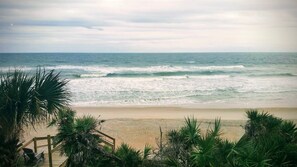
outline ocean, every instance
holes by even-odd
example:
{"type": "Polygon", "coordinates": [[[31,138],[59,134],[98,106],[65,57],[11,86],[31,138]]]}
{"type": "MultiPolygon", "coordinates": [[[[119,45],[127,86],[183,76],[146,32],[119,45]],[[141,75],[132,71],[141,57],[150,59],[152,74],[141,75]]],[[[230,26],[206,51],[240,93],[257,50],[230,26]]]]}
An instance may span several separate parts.
{"type": "Polygon", "coordinates": [[[228,107],[241,108],[272,107],[297,107],[297,53],[0,53],[0,75],[16,69],[20,69],[29,73],[34,73],[37,67],[41,67],[47,70],[53,69],[57,72],[61,72],[61,77],[69,81],[68,88],[71,92],[71,105],[80,106],[178,106],[208,108],[230,108],[228,107]]]}

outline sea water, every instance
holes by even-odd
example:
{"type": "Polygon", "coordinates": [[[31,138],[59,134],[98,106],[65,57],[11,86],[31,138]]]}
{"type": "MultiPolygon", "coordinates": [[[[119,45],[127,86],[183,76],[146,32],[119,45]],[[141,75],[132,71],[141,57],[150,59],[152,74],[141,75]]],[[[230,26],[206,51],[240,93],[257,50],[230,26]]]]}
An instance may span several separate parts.
{"type": "Polygon", "coordinates": [[[19,69],[32,74],[38,66],[48,70],[54,69],[56,72],[60,72],[61,77],[69,81],[67,86],[71,93],[71,104],[79,106],[101,106],[152,105],[199,107],[297,107],[297,53],[2,53],[0,56],[0,74],[4,74],[15,69],[19,69]]]}

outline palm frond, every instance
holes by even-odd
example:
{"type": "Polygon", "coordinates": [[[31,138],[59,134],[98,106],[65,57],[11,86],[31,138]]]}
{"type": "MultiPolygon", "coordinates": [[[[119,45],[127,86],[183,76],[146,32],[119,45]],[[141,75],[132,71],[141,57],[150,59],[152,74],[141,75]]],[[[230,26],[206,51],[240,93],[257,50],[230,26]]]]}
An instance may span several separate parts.
{"type": "Polygon", "coordinates": [[[186,118],[185,119],[185,125],[181,128],[180,133],[181,137],[182,137],[186,147],[189,148],[190,148],[197,144],[198,141],[200,137],[200,132],[199,125],[197,119],[194,119],[194,117],[190,118],[188,117],[186,118]]]}
{"type": "Polygon", "coordinates": [[[64,107],[68,104],[69,100],[69,96],[70,94],[68,90],[66,89],[66,85],[68,81],[60,79],[60,73],[55,74],[53,70],[47,72],[44,70],[39,69],[36,71],[35,82],[35,97],[41,101],[40,105],[45,109],[51,114],[55,112],[59,109],[64,107]]]}
{"type": "Polygon", "coordinates": [[[152,149],[152,147],[148,145],[145,145],[143,153],[143,160],[146,160],[151,153],[152,149]]]}
{"type": "MultiPolygon", "coordinates": [[[[16,70],[13,72],[9,72],[5,75],[0,75],[0,143],[3,143],[13,141],[18,141],[22,133],[23,127],[31,125],[34,127],[35,124],[43,121],[47,121],[58,109],[66,105],[69,99],[68,94],[66,87],[66,81],[60,79],[59,74],[55,74],[54,71],[46,72],[38,69],[35,76],[30,76],[22,71],[16,70]]],[[[12,149],[11,154],[17,154],[12,149]]],[[[11,166],[11,164],[7,164],[6,166],[11,166]]],[[[15,149],[15,145],[13,149],[15,149]]]]}
{"type": "Polygon", "coordinates": [[[134,167],[138,167],[142,162],[141,154],[139,150],[136,150],[128,145],[129,144],[122,143],[119,148],[116,150],[115,155],[121,159],[124,164],[124,166],[134,167]]]}

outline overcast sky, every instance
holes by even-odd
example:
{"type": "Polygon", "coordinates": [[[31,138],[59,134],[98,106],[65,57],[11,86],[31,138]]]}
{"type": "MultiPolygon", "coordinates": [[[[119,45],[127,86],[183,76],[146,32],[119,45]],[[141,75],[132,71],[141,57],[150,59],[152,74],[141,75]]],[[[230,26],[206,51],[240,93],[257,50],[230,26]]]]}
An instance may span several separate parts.
{"type": "Polygon", "coordinates": [[[0,52],[189,52],[264,51],[297,51],[297,0],[292,0],[146,0],[66,0],[62,1],[56,0],[0,0],[0,52]]]}

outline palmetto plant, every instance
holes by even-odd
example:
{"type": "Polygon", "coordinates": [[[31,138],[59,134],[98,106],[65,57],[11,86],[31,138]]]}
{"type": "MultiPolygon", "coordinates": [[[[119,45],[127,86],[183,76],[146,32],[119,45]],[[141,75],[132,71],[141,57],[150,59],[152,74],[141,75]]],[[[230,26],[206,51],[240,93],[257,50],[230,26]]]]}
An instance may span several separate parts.
{"type": "MultiPolygon", "coordinates": [[[[149,162],[148,157],[151,153],[151,147],[147,145],[145,146],[143,152],[132,147],[125,143],[122,143],[117,149],[115,153],[115,155],[122,161],[116,166],[123,167],[133,167],[148,166],[152,166],[152,161],[150,161],[149,162]]],[[[154,165],[155,167],[155,164],[154,165]]]]}
{"type": "Polygon", "coordinates": [[[296,166],[297,162],[296,161],[297,154],[296,153],[297,148],[296,137],[296,131],[297,133],[296,125],[289,121],[285,121],[281,119],[264,112],[258,112],[256,109],[247,111],[248,120],[245,126],[245,133],[240,140],[232,144],[227,150],[226,162],[227,162],[224,166],[248,167],[253,166],[258,167],[281,166],[296,166]]]}
{"type": "Polygon", "coordinates": [[[191,153],[201,137],[198,121],[196,119],[192,118],[185,118],[185,124],[178,130],[173,130],[168,132],[167,137],[168,141],[165,148],[164,147],[162,155],[166,157],[161,159],[165,159],[165,163],[169,166],[174,166],[178,167],[180,166],[182,167],[191,166],[191,157],[190,153],[191,153]]]}
{"type": "Polygon", "coordinates": [[[220,120],[215,120],[214,128],[212,129],[209,128],[206,133],[206,134],[201,136],[198,140],[196,145],[195,146],[195,150],[191,153],[193,165],[196,166],[206,166],[204,167],[218,166],[218,165],[223,162],[219,162],[219,160],[217,156],[220,154],[219,151],[219,145],[221,141],[220,136],[220,120]]]}
{"type": "Polygon", "coordinates": [[[180,130],[180,134],[184,144],[185,149],[188,150],[192,148],[193,146],[197,145],[198,142],[201,137],[200,132],[198,121],[192,117],[193,118],[185,118],[185,124],[180,130]]]}
{"type": "Polygon", "coordinates": [[[29,126],[33,126],[37,123],[47,121],[61,108],[67,105],[69,98],[69,94],[66,88],[67,81],[60,79],[60,76],[52,71],[47,72],[38,68],[35,75],[31,76],[21,71],[16,70],[13,72],[1,76],[0,81],[0,166],[13,166],[15,165],[18,146],[19,141],[23,131],[23,128],[29,126]]]}
{"type": "Polygon", "coordinates": [[[264,112],[258,112],[256,109],[247,111],[248,120],[245,127],[245,134],[236,142],[231,142],[220,138],[220,121],[216,120],[213,129],[209,128],[205,134],[201,134],[197,124],[197,120],[188,118],[185,120],[185,124],[180,130],[173,130],[168,133],[167,143],[163,146],[162,154],[157,154],[160,160],[165,160],[165,165],[170,166],[182,167],[189,166],[199,166],[210,167],[214,166],[235,167],[258,167],[281,166],[292,167],[297,165],[297,126],[292,122],[283,120],[264,112]]]}
{"type": "Polygon", "coordinates": [[[60,152],[68,157],[67,166],[83,166],[81,165],[90,166],[94,166],[99,164],[95,162],[99,156],[108,156],[113,157],[110,153],[101,146],[98,145],[102,142],[101,137],[97,132],[98,127],[105,121],[103,120],[99,120],[93,117],[89,116],[84,116],[81,118],[75,118],[75,111],[68,108],[59,111],[57,118],[52,121],[48,126],[54,125],[58,125],[58,132],[54,139],[54,144],[56,145],[61,143],[61,147],[60,152]]]}
{"type": "MultiPolygon", "coordinates": [[[[260,113],[255,110],[251,110],[246,113],[249,119],[245,127],[245,135],[241,138],[245,141],[252,143],[253,149],[259,153],[263,153],[260,155],[265,155],[266,159],[265,162],[271,166],[296,166],[297,162],[297,128],[295,124],[289,121],[285,121],[279,118],[274,117],[270,114],[264,112],[260,113]]],[[[255,160],[259,159],[260,156],[256,156],[255,160]]]]}
{"type": "Polygon", "coordinates": [[[123,161],[121,165],[119,166],[128,167],[137,167],[141,165],[142,161],[141,153],[140,150],[137,150],[124,143],[122,144],[121,144],[119,148],[116,150],[115,154],[123,161]]]}

